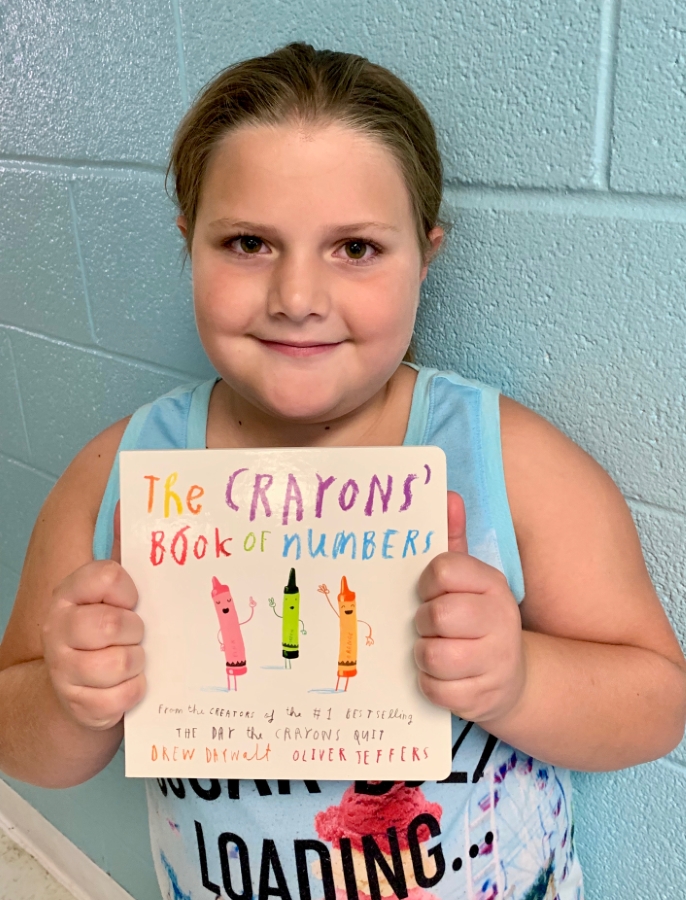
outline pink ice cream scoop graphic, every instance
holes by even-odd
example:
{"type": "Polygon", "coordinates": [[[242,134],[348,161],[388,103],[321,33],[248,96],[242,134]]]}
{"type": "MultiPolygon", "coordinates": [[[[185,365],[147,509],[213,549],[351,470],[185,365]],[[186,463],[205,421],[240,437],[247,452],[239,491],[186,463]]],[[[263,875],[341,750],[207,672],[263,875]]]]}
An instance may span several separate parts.
{"type": "Polygon", "coordinates": [[[237,676],[247,674],[247,664],[245,648],[241,627],[246,624],[252,619],[257,602],[251,597],[249,602],[250,608],[250,614],[246,620],[239,622],[235,604],[228,585],[223,584],[214,576],[212,582],[212,596],[220,626],[217,637],[221,649],[224,653],[225,658],[228,689],[231,690],[231,676],[233,676],[233,689],[237,690],[237,676]]]}
{"type": "MultiPolygon", "coordinates": [[[[442,811],[440,804],[429,801],[419,787],[409,787],[399,781],[382,793],[358,794],[353,785],[346,789],[338,806],[331,806],[315,815],[315,827],[319,838],[332,843],[331,874],[337,900],[345,900],[349,897],[346,874],[346,867],[355,880],[359,900],[370,900],[374,896],[390,900],[396,896],[404,896],[411,900],[438,900],[429,889],[442,878],[444,866],[438,867],[436,854],[429,846],[432,830],[427,823],[434,823],[434,834],[438,834],[442,811]],[[371,871],[366,862],[364,840],[373,842],[386,862],[387,872],[394,872],[393,883],[371,871]],[[392,832],[396,846],[392,848],[389,837],[392,832]],[[417,881],[417,871],[421,874],[422,887],[417,881]],[[375,883],[370,885],[371,874],[375,883]]],[[[314,872],[319,878],[324,876],[318,865],[314,872]]]]}

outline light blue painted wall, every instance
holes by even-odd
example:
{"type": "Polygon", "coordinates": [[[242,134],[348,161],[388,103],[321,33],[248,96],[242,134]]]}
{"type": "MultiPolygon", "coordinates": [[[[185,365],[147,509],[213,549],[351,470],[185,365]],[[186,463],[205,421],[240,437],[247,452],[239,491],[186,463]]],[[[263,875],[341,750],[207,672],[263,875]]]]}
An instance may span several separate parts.
{"type": "MultiPolygon", "coordinates": [[[[653,577],[681,639],[686,639],[685,313],[686,163],[686,6],[674,0],[582,0],[351,0],[346,5],[320,0],[126,0],[76,3],[72,0],[3,0],[0,17],[0,630],[7,620],[32,522],[49,488],[76,450],[102,427],[172,386],[209,371],[194,333],[187,274],[181,274],[179,243],[162,185],[165,156],[175,122],[200,86],[222,66],[294,39],[361,53],[393,69],[415,87],[437,122],[447,173],[446,206],[455,228],[426,285],[416,343],[423,362],[445,364],[496,385],[545,414],[604,463],[624,491],[636,517],[653,577]]],[[[591,900],[674,900],[686,882],[686,747],[668,759],[622,773],[577,776],[577,833],[591,900]]],[[[145,805],[140,783],[123,780],[121,755],[89,784],[56,793],[11,783],[139,900],[158,900],[146,834],[145,805]]]]}

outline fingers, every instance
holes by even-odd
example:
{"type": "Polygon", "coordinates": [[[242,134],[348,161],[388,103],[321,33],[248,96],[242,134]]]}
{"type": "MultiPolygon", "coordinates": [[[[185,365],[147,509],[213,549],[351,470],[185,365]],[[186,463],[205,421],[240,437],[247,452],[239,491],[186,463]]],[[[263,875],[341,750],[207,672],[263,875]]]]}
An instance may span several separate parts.
{"type": "Polygon", "coordinates": [[[129,609],[133,609],[138,599],[138,594],[134,582],[120,564],[112,560],[105,560],[88,563],[75,571],[58,585],[53,594],[56,600],[65,600],[73,604],[106,603],[110,605],[129,609]]]}
{"type": "Polygon", "coordinates": [[[104,689],[89,686],[67,685],[62,691],[56,686],[62,702],[68,709],[75,719],[85,726],[97,730],[105,730],[117,724],[127,712],[143,699],[147,686],[145,677],[142,673],[115,686],[104,689]]]}
{"type": "Polygon", "coordinates": [[[493,616],[500,614],[499,605],[487,595],[462,593],[464,594],[444,594],[422,604],[415,613],[415,626],[419,635],[423,637],[432,637],[478,639],[489,633],[492,627],[493,616]]]}
{"type": "Polygon", "coordinates": [[[97,650],[116,645],[125,645],[140,644],[144,634],[144,626],[141,618],[136,612],[102,603],[70,607],[70,611],[65,611],[62,636],[67,646],[76,650],[97,650]]]}
{"type": "Polygon", "coordinates": [[[420,671],[418,675],[418,684],[421,691],[428,700],[436,705],[450,709],[461,718],[467,721],[477,722],[487,717],[494,705],[495,692],[491,686],[486,684],[487,678],[483,674],[451,681],[441,680],[420,671]]]}
{"type": "Polygon", "coordinates": [[[112,688],[141,674],[144,669],[145,657],[143,649],[139,644],[131,646],[112,646],[96,652],[66,649],[61,671],[68,683],[75,686],[98,688],[112,688]]]}
{"type": "Polygon", "coordinates": [[[420,671],[439,681],[454,681],[459,679],[472,678],[483,674],[488,668],[487,650],[485,646],[488,642],[483,639],[476,639],[469,641],[458,641],[435,638],[420,638],[415,642],[414,651],[415,662],[420,671]]]}
{"type": "Polygon", "coordinates": [[[457,552],[468,553],[466,533],[466,512],[464,502],[461,496],[457,493],[453,491],[448,491],[448,498],[447,502],[448,514],[448,548],[450,552],[457,552]]]}
{"type": "Polygon", "coordinates": [[[421,600],[426,601],[447,593],[474,593],[479,594],[508,587],[504,575],[496,569],[463,552],[448,552],[439,555],[432,560],[423,571],[418,582],[418,592],[421,600]]]}
{"type": "Polygon", "coordinates": [[[144,653],[141,643],[144,632],[143,621],[133,609],[138,599],[137,589],[128,574],[115,560],[90,562],[73,573],[57,586],[41,631],[45,661],[54,689],[62,704],[79,723],[89,728],[106,729],[118,723],[125,712],[139,702],[145,692],[144,653]]]}

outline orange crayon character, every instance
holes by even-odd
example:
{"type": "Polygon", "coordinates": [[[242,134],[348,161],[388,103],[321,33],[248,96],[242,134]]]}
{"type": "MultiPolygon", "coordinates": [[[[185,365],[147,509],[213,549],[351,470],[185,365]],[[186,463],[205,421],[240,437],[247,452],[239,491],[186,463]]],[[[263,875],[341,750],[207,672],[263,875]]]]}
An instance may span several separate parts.
{"type": "MultiPolygon", "coordinates": [[[[357,612],[356,594],[349,589],[346,577],[341,578],[341,587],[338,596],[338,611],[332,604],[329,596],[330,592],[327,586],[323,584],[318,587],[318,591],[325,595],[330,606],[339,618],[340,626],[339,648],[336,690],[338,689],[341,678],[345,678],[345,690],[347,691],[349,679],[357,674],[357,627],[358,623],[357,612]]],[[[371,626],[365,620],[358,620],[369,629],[366,639],[367,646],[374,644],[371,626]]]]}
{"type": "Polygon", "coordinates": [[[231,691],[231,678],[233,674],[234,690],[237,690],[236,676],[247,674],[247,663],[244,643],[241,630],[241,626],[246,624],[252,619],[257,602],[251,597],[249,603],[251,609],[249,617],[244,622],[239,622],[237,612],[229,587],[221,583],[217,578],[213,576],[212,583],[212,595],[220,627],[216,637],[225,656],[228,688],[231,691]]]}

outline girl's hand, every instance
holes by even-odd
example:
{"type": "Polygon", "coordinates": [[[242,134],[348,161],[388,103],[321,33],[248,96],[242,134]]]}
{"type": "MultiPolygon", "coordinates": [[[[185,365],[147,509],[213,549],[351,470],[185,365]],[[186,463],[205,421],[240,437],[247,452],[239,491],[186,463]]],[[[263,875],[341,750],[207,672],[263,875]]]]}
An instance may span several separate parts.
{"type": "Polygon", "coordinates": [[[525,680],[525,669],[520,612],[505,577],[500,571],[468,555],[466,539],[466,519],[463,501],[455,492],[448,492],[448,523],[449,551],[438,556],[429,564],[420,577],[418,589],[422,604],[416,614],[415,623],[420,636],[415,645],[415,657],[419,670],[419,686],[427,698],[437,705],[448,708],[463,719],[482,723],[505,716],[514,708],[523,692],[525,680]]]}
{"type": "Polygon", "coordinates": [[[144,652],[140,645],[143,635],[143,620],[133,610],[138,599],[137,590],[131,578],[119,563],[119,510],[117,505],[114,527],[113,560],[88,562],[57,585],[41,633],[44,655],[49,674],[59,700],[75,720],[85,727],[97,730],[106,730],[117,724],[125,713],[139,702],[145,693],[144,652]]]}

